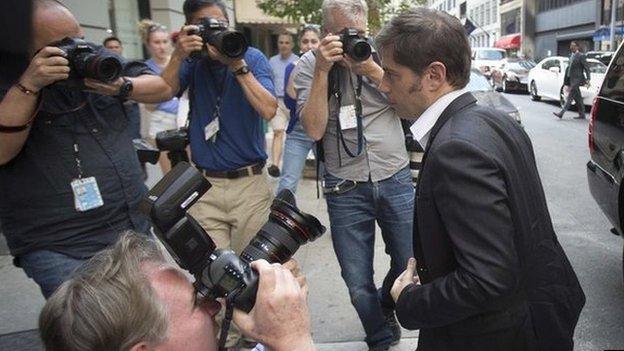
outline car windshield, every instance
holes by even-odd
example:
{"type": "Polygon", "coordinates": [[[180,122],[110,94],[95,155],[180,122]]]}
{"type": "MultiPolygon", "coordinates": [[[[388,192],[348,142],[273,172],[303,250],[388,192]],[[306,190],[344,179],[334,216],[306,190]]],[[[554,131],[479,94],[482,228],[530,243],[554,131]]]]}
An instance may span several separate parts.
{"type": "Polygon", "coordinates": [[[511,70],[529,70],[536,66],[536,63],[532,61],[517,61],[513,62],[509,62],[506,67],[511,70]]]}
{"type": "Polygon", "coordinates": [[[477,50],[476,53],[475,58],[481,60],[500,60],[504,58],[505,58],[505,53],[501,51],[495,50],[477,50]]]}
{"type": "Polygon", "coordinates": [[[470,80],[466,87],[467,90],[472,92],[481,91],[488,91],[492,90],[492,87],[488,81],[483,74],[479,73],[480,72],[471,71],[470,80]]]}

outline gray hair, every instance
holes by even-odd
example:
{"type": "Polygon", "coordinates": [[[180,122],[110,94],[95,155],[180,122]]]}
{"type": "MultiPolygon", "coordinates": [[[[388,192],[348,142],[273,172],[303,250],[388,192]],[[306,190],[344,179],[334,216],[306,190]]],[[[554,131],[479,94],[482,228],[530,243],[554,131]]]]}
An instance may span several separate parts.
{"type": "Polygon", "coordinates": [[[407,67],[419,75],[433,62],[441,62],[446,68],[446,79],[449,84],[460,89],[466,86],[470,78],[471,60],[471,51],[465,31],[458,19],[441,11],[418,7],[403,13],[393,18],[381,31],[375,39],[377,48],[383,57],[384,51],[391,51],[393,60],[397,63],[407,67]]]}
{"type": "Polygon", "coordinates": [[[353,21],[367,21],[368,11],[368,6],[365,0],[323,0],[322,7],[322,13],[323,25],[327,27],[333,25],[334,21],[332,13],[334,11],[339,11],[348,18],[353,21]]]}
{"type": "Polygon", "coordinates": [[[115,245],[97,254],[70,280],[65,282],[51,297],[44,306],[39,319],[39,330],[47,351],[110,350],[129,350],[141,341],[156,345],[166,340],[168,324],[166,307],[158,298],[142,268],[145,264],[166,265],[166,261],[156,242],[143,235],[129,232],[122,235],[115,245]]]}

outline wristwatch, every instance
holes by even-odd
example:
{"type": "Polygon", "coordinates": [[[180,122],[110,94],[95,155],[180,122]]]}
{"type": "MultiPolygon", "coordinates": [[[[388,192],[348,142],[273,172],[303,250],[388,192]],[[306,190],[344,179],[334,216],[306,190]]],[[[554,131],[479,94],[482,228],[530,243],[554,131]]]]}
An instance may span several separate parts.
{"type": "Polygon", "coordinates": [[[234,73],[236,76],[240,75],[244,75],[250,73],[251,71],[247,65],[244,65],[238,69],[234,71],[234,73]]]}
{"type": "Polygon", "coordinates": [[[123,82],[119,90],[119,92],[117,96],[123,99],[124,99],[128,98],[131,93],[133,89],[133,82],[125,77],[123,77],[122,76],[123,82]]]}

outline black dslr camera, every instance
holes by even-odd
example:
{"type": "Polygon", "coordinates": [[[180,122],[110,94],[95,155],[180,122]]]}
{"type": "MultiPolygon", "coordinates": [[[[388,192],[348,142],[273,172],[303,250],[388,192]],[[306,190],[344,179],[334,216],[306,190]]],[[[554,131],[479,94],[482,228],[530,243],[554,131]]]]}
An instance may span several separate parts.
{"type": "Polygon", "coordinates": [[[360,62],[366,61],[370,57],[372,53],[372,48],[371,46],[365,37],[360,35],[357,29],[351,28],[346,28],[339,33],[340,39],[343,44],[343,50],[345,54],[355,61],[360,62]]]}
{"type": "MultiPolygon", "coordinates": [[[[209,17],[201,18],[201,22],[198,26],[200,29],[191,31],[187,34],[195,34],[202,37],[203,42],[216,47],[221,53],[230,58],[237,59],[243,58],[248,48],[248,44],[244,35],[240,32],[229,30],[226,23],[209,17]]],[[[191,58],[197,59],[207,55],[205,47],[202,51],[198,51],[191,54],[191,58]]]]}
{"type": "Polygon", "coordinates": [[[168,157],[173,167],[182,161],[187,162],[189,161],[186,149],[189,143],[188,128],[183,126],[182,128],[174,129],[160,132],[156,134],[156,144],[159,150],[168,152],[168,157]]]}
{"type": "Polygon", "coordinates": [[[68,79],[56,83],[71,88],[84,89],[83,78],[92,78],[107,83],[117,80],[122,75],[122,63],[114,54],[105,52],[97,53],[97,46],[82,39],[66,37],[55,45],[67,54],[66,58],[69,62],[70,71],[68,79]]]}
{"type": "Polygon", "coordinates": [[[199,171],[186,162],[181,162],[175,167],[157,184],[151,189],[141,204],[141,211],[151,217],[157,236],[179,265],[190,272],[196,279],[194,284],[195,290],[203,296],[211,298],[225,297],[236,307],[248,313],[254,305],[257,291],[258,274],[250,268],[250,261],[264,259],[272,263],[283,263],[290,259],[300,246],[321,236],[326,230],[316,218],[299,210],[296,206],[294,196],[289,190],[282,191],[273,202],[269,219],[239,256],[229,250],[215,250],[216,246],[199,224],[185,212],[212,186],[199,171]]]}

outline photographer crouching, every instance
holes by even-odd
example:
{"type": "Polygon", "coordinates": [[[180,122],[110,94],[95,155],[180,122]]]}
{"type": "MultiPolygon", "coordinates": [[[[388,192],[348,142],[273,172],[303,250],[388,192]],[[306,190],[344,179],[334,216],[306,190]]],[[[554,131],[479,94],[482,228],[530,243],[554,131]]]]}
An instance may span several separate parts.
{"type": "Polygon", "coordinates": [[[147,219],[137,213],[136,208],[147,189],[143,186],[141,169],[127,129],[128,122],[124,112],[123,101],[129,99],[141,102],[158,102],[170,94],[170,88],[160,77],[151,75],[145,64],[125,61],[120,57],[82,39],[83,34],[76,19],[64,5],[55,0],[36,0],[33,4],[33,37],[30,64],[15,86],[0,86],[0,220],[16,265],[20,266],[40,287],[46,298],[86,260],[102,249],[115,242],[120,232],[130,229],[145,233],[149,227],[147,219]]]}

